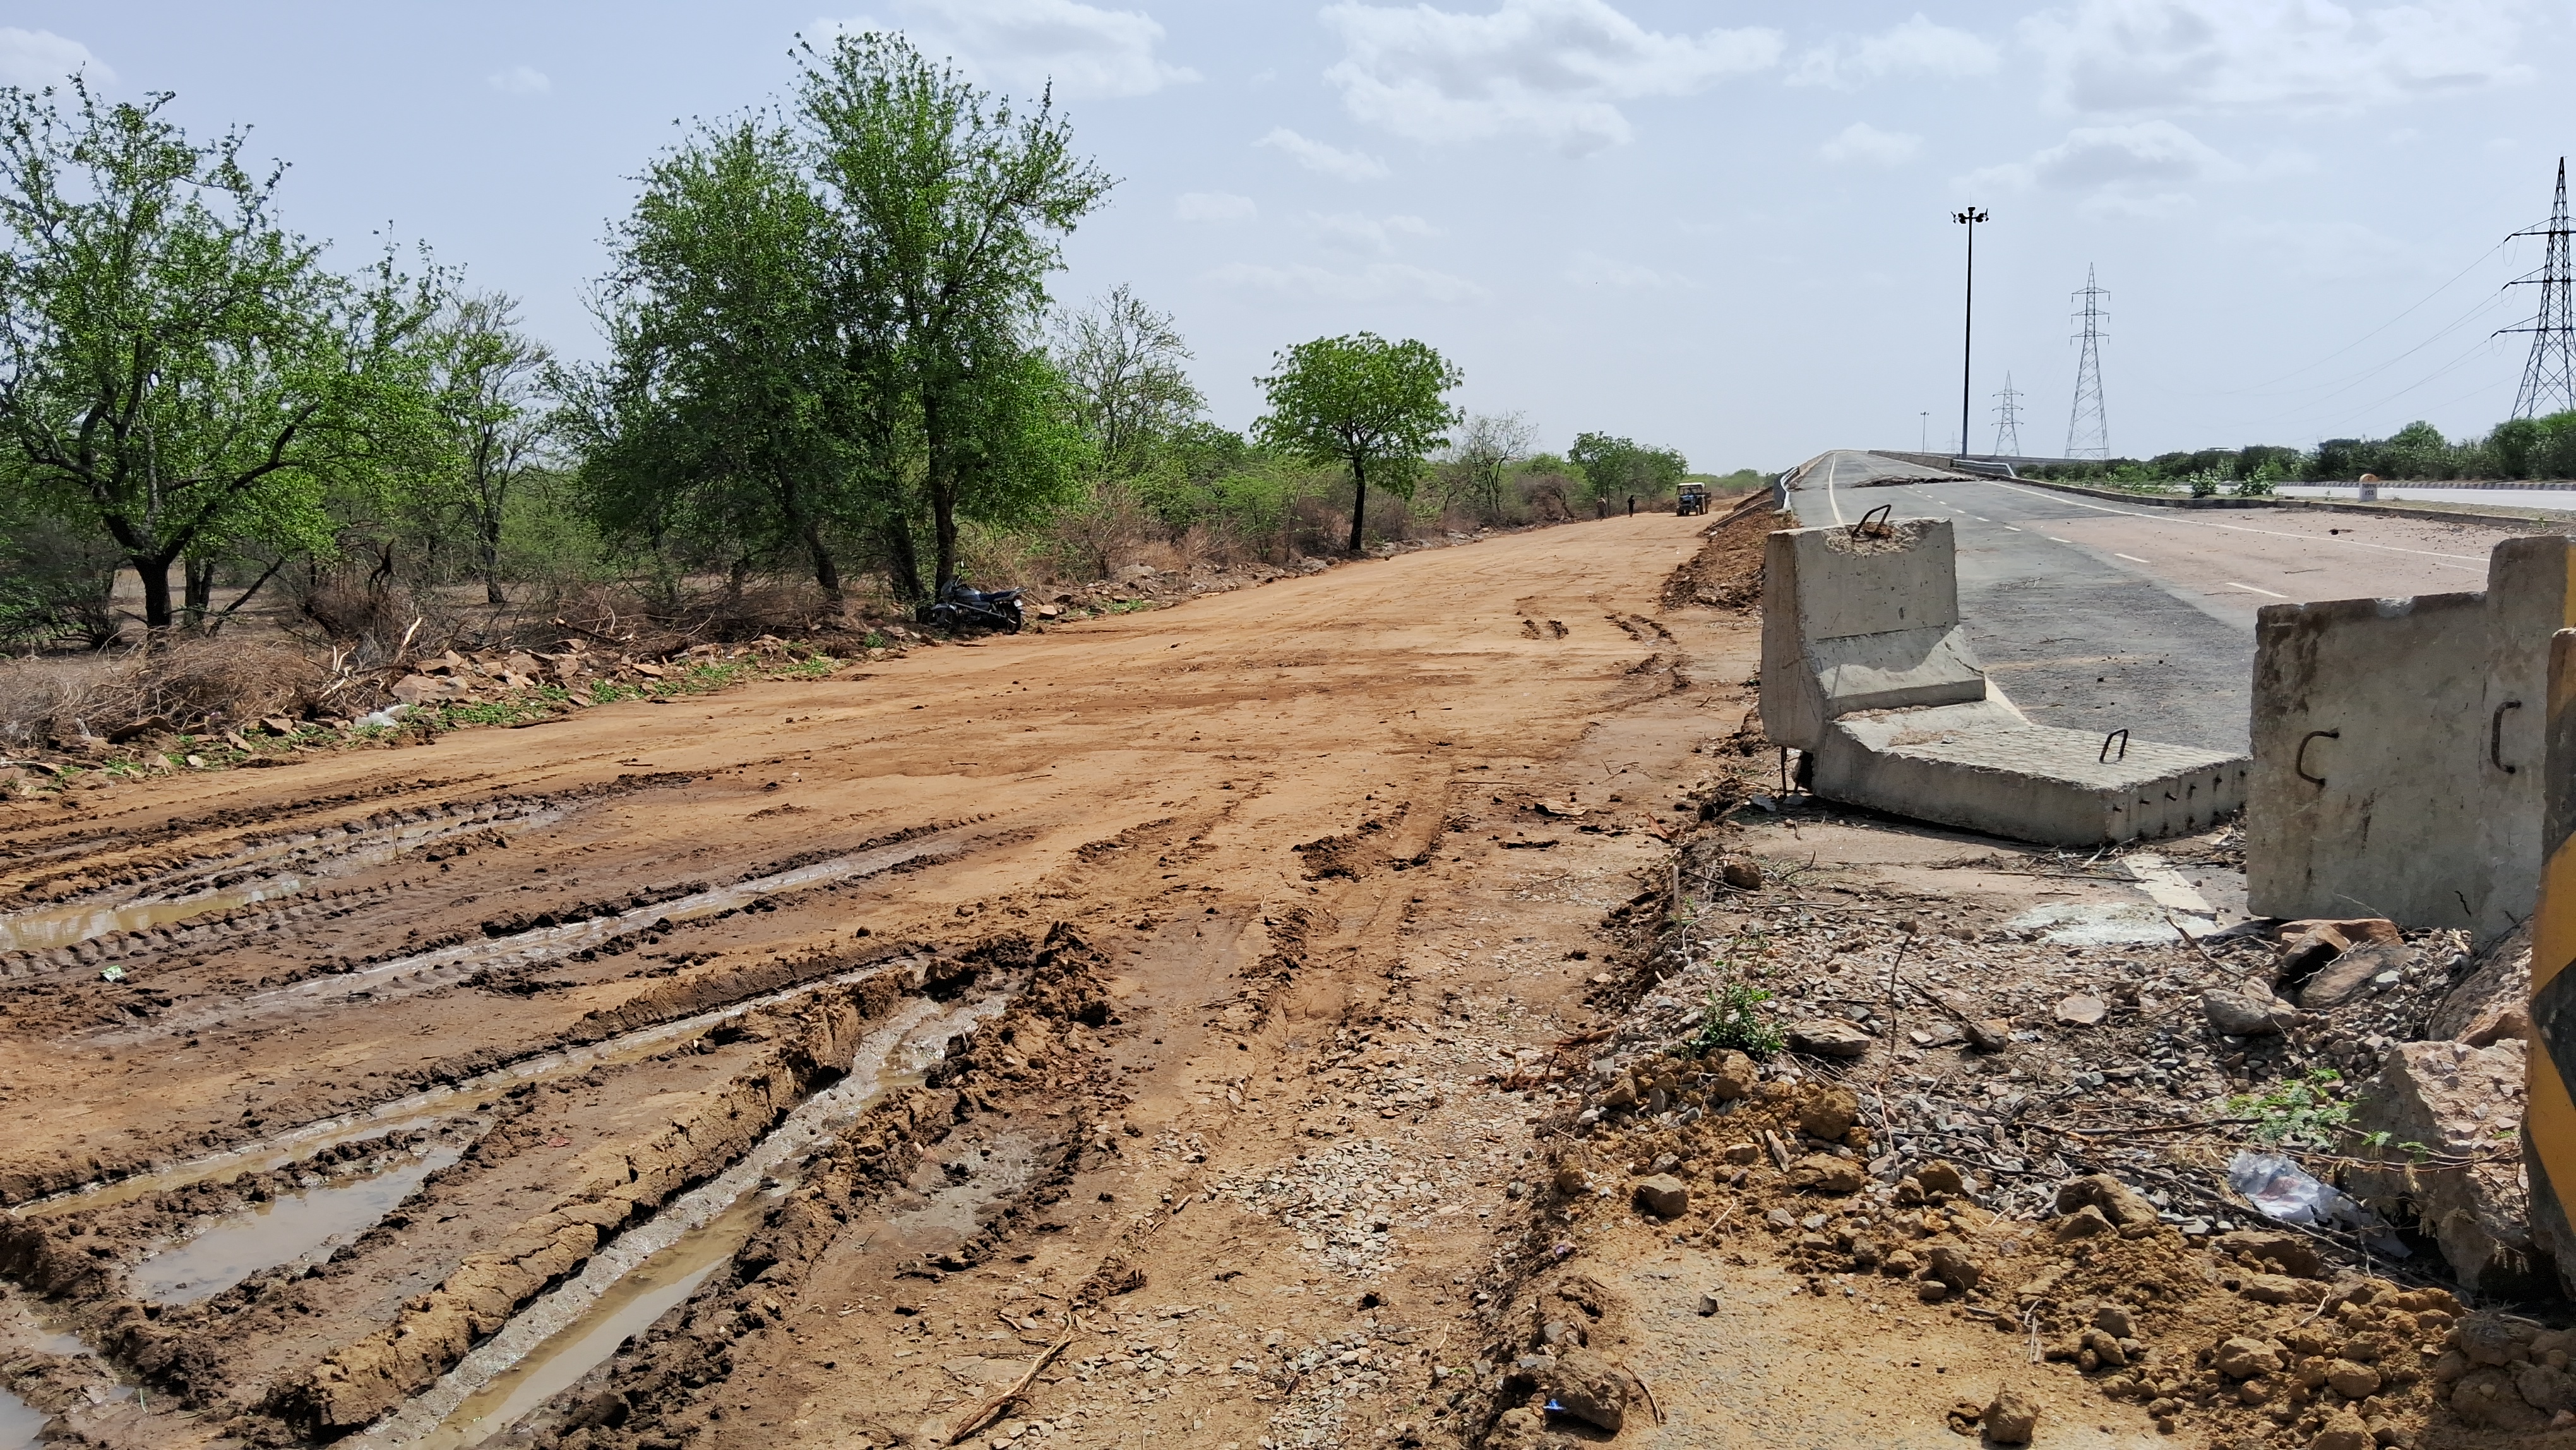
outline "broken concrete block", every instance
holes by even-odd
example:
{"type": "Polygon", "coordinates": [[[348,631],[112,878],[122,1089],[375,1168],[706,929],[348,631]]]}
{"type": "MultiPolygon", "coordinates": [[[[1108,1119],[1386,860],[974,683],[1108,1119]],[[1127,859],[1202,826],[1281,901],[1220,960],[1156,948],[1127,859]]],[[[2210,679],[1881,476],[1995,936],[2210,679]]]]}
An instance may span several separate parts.
{"type": "Polygon", "coordinates": [[[2410,962],[2411,951],[2401,944],[2369,943],[2342,953],[2319,969],[2299,988],[2297,1001],[2301,1007],[2312,1011],[2333,1009],[2362,994],[2375,977],[2392,970],[2402,971],[2410,962]]]}
{"type": "Polygon", "coordinates": [[[2425,1032],[2426,1038],[2462,1041],[2473,1047],[2484,1047],[2507,1038],[2527,1038],[2529,1031],[2530,962],[2532,953],[2528,924],[2485,948],[2470,969],[2429,1016],[2425,1032]]]}
{"type": "Polygon", "coordinates": [[[2379,1146],[2362,1150],[2378,1162],[2348,1168],[2344,1188],[2383,1213],[2411,1212],[2439,1244],[2461,1283],[2484,1294],[2516,1298],[2536,1297],[2549,1287],[2547,1253],[2534,1241],[2522,1166],[2511,1154],[2497,1155],[2519,1129],[2525,1104],[2525,1042],[2513,1038],[2479,1049],[2455,1041],[2400,1044],[2359,1094],[2349,1125],[2361,1135],[2386,1135],[2379,1146]],[[2421,1144],[2420,1154],[2475,1161],[2464,1167],[2431,1166],[2409,1144],[2421,1144]]]}

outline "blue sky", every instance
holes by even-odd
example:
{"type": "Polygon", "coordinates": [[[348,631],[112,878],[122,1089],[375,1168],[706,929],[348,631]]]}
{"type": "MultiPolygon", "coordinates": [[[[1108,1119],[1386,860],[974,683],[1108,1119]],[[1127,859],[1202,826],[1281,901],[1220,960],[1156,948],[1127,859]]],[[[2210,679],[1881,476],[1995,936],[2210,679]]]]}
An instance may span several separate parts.
{"type": "Polygon", "coordinates": [[[2074,373],[2067,300],[2092,265],[2111,294],[2104,367],[2111,446],[2119,452],[2383,433],[2423,416],[2454,435],[2483,431],[2510,408],[2528,339],[2487,339],[2534,300],[2501,284],[2538,264],[2537,243],[2498,244],[2545,215],[2556,157],[2575,148],[2576,8],[2517,0],[2073,0],[2064,4],[1691,4],[1652,0],[1442,0],[1438,5],[1213,3],[1197,0],[855,0],[851,5],[87,3],[0,10],[0,82],[35,84],[82,65],[114,96],[169,89],[192,129],[249,124],[255,152],[289,160],[288,219],[357,253],[385,226],[524,301],[533,328],[569,354],[597,350],[583,296],[639,171],[688,118],[735,112],[786,90],[793,37],[844,24],[900,28],[993,86],[1024,94],[1052,76],[1081,141],[1122,183],[1072,240],[1057,295],[1077,301],[1124,281],[1177,316],[1216,416],[1240,427],[1258,408],[1252,379],[1286,343],[1358,329],[1426,339],[1462,364],[1468,407],[1527,412],[1554,448],[1590,428],[1683,448],[1700,468],[1777,467],[1830,446],[1912,446],[1925,421],[1936,448],[1958,429],[1961,204],[1982,204],[1972,445],[1987,448],[2006,371],[2023,395],[2025,453],[2063,446],[2074,373]]]}

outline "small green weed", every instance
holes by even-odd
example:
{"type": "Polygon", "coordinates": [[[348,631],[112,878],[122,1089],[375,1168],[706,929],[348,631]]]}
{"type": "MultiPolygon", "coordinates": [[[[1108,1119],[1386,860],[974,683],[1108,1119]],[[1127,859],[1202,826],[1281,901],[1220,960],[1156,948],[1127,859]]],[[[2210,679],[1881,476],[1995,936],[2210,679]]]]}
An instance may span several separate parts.
{"type": "Polygon", "coordinates": [[[2283,1080],[2259,1094],[2241,1094],[2228,1099],[2229,1117],[2251,1119],[2250,1136],[2270,1146],[2330,1147],[2349,1121],[2352,1105],[2335,1097],[2334,1091],[2343,1081],[2340,1073],[2330,1068],[2314,1068],[2301,1078],[2283,1080]]]}
{"type": "Polygon", "coordinates": [[[1765,1005],[1773,1000],[1773,993],[1741,982],[1733,982],[1709,992],[1698,1031],[1685,1044],[1693,1057],[1726,1050],[1739,1051],[1758,1059],[1771,1056],[1785,1048],[1785,1037],[1765,1005]]]}

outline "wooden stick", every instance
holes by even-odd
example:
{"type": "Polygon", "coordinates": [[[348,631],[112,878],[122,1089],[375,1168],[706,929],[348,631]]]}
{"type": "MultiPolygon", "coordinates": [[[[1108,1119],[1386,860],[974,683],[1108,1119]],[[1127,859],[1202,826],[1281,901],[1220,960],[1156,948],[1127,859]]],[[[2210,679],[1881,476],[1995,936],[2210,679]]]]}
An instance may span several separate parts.
{"type": "Polygon", "coordinates": [[[1073,1335],[1070,1331],[1037,1357],[1025,1374],[1007,1391],[984,1405],[948,1437],[944,1444],[954,1446],[997,1419],[1009,1405],[1023,1394],[1036,1377],[1072,1341],[1073,1335]]]}
{"type": "Polygon", "coordinates": [[[1665,1423],[1665,1419],[1653,1395],[1650,1387],[1636,1371],[1622,1360],[1618,1366],[1629,1375],[1643,1393],[1655,1421],[1659,1425],[1665,1423]]]}

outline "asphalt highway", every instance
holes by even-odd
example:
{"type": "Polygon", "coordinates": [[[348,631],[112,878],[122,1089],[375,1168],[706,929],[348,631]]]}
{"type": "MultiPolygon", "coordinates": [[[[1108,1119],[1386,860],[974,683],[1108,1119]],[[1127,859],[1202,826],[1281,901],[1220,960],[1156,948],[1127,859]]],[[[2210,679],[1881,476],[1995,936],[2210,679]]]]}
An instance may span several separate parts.
{"type": "Polygon", "coordinates": [[[2483,587],[2488,552],[2511,532],[2494,526],[2287,510],[2183,510],[2128,506],[2013,482],[1959,477],[1906,483],[1889,477],[1926,472],[1852,450],[1820,456],[1793,484],[1793,506],[1805,524],[1852,523],[1883,503],[1899,518],[1948,518],[1954,526],[1963,617],[1991,677],[2036,723],[2101,732],[2127,727],[2139,738],[2234,751],[2247,749],[2255,611],[2271,603],[2474,591],[2483,587]]]}

